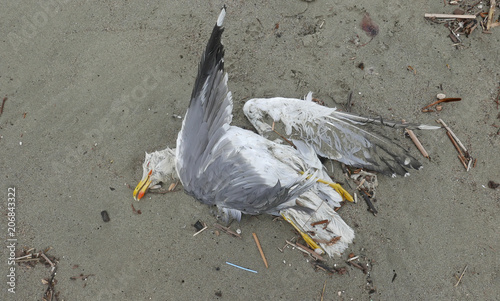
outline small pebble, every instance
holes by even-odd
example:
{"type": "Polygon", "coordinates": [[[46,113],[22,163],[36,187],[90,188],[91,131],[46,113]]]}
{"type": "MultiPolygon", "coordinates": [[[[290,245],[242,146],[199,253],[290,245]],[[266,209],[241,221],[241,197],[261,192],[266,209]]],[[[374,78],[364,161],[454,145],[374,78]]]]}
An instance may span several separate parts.
{"type": "Polygon", "coordinates": [[[436,108],[437,111],[441,111],[443,107],[442,105],[437,105],[436,108]]]}
{"type": "Polygon", "coordinates": [[[101,215],[104,222],[109,222],[110,220],[110,218],[108,212],[105,210],[101,212],[101,215]]]}
{"type": "Polygon", "coordinates": [[[438,93],[440,94],[436,94],[438,95],[436,96],[438,100],[440,100],[446,98],[446,95],[442,93],[438,93]]]}
{"type": "Polygon", "coordinates": [[[241,229],[236,229],[236,233],[240,235],[242,233],[241,229]]]}
{"type": "Polygon", "coordinates": [[[204,227],[201,221],[198,220],[193,226],[195,227],[196,231],[199,231],[203,229],[204,227]]]}

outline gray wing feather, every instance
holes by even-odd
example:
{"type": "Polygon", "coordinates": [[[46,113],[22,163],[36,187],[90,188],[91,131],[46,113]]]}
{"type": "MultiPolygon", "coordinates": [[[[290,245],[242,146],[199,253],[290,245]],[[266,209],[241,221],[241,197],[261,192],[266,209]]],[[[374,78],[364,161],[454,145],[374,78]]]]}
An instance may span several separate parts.
{"type": "Polygon", "coordinates": [[[419,169],[422,165],[403,148],[383,134],[384,128],[400,128],[433,129],[437,127],[388,121],[378,118],[364,117],[337,111],[331,108],[323,107],[309,100],[310,96],[305,100],[280,98],[262,99],[254,99],[247,101],[244,107],[244,113],[260,134],[267,136],[272,131],[270,125],[274,122],[277,129],[289,139],[300,139],[312,146],[318,155],[344,163],[348,165],[370,169],[389,175],[397,174],[402,175],[407,174],[407,168],[419,169]],[[283,127],[283,132],[280,128],[281,123],[283,127]]]}
{"type": "MultiPolygon", "coordinates": [[[[270,183],[268,178],[262,177],[262,170],[257,170],[252,158],[245,157],[235,146],[236,135],[244,136],[249,145],[243,145],[243,149],[260,145],[267,152],[268,145],[273,143],[255,133],[231,126],[233,104],[230,92],[227,87],[227,75],[224,75],[223,47],[221,43],[221,36],[223,31],[222,22],[218,22],[214,28],[200,63],[198,74],[193,91],[191,100],[177,140],[176,157],[176,168],[180,179],[187,193],[204,203],[217,205],[226,221],[230,216],[240,219],[241,213],[253,214],[268,213],[277,213],[280,209],[295,206],[289,202],[308,189],[315,182],[311,179],[307,180],[305,175],[295,175],[295,181],[290,181],[285,185],[276,177],[274,182],[270,183]]],[[[262,152],[271,166],[276,159],[269,154],[262,152]]]]}

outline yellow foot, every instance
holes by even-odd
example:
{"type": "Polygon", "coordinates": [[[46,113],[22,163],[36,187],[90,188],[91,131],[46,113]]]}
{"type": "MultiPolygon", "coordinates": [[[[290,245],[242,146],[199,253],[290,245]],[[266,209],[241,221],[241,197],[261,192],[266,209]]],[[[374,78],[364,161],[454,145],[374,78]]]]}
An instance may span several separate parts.
{"type": "MultiPolygon", "coordinates": [[[[354,201],[353,198],[340,184],[326,181],[322,180],[323,179],[316,178],[316,181],[320,183],[322,183],[328,185],[334,189],[342,196],[343,200],[346,200],[352,202],[354,201]]],[[[312,176],[308,176],[307,179],[308,179],[312,176]]],[[[304,172],[300,172],[303,174],[304,174],[304,172]]]]}
{"type": "Polygon", "coordinates": [[[310,235],[302,231],[301,230],[292,220],[288,218],[282,213],[281,216],[295,228],[300,234],[306,243],[314,250],[320,249],[324,254],[324,250],[310,237],[310,235]]]}
{"type": "Polygon", "coordinates": [[[354,201],[353,198],[340,184],[336,183],[328,183],[324,181],[321,183],[324,183],[335,189],[342,197],[345,200],[352,202],[354,201]]]}

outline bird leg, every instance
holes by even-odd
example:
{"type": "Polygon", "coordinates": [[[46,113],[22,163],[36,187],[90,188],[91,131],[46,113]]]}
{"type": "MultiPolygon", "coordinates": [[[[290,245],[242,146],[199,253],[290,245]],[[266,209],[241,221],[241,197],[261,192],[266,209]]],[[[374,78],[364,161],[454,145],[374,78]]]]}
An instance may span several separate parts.
{"type": "MultiPolygon", "coordinates": [[[[340,184],[326,181],[318,178],[315,179],[315,180],[320,183],[322,183],[328,185],[334,189],[342,196],[343,200],[347,200],[348,201],[353,202],[353,198],[340,184]]],[[[308,176],[307,179],[308,179],[312,176],[308,176]]],[[[302,175],[305,172],[301,172],[302,175]]]]}
{"type": "Polygon", "coordinates": [[[322,255],[324,252],[324,251],[310,236],[310,235],[300,230],[300,229],[291,219],[286,217],[282,212],[281,215],[287,222],[288,222],[297,230],[304,240],[311,248],[317,252],[319,252],[316,250],[320,250],[322,255]]]}

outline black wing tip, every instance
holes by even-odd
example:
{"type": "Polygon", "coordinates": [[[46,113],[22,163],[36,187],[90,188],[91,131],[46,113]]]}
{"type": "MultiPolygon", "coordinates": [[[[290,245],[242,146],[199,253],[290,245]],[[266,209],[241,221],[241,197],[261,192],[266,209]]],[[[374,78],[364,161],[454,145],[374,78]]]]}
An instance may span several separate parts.
{"type": "Polygon", "coordinates": [[[196,79],[191,99],[193,100],[201,91],[206,80],[211,73],[215,70],[220,71],[224,71],[224,48],[221,41],[223,30],[224,32],[223,21],[225,17],[226,10],[226,6],[224,5],[220,13],[216,23],[213,29],[205,50],[203,53],[200,63],[199,68],[197,79],[196,79]]]}

